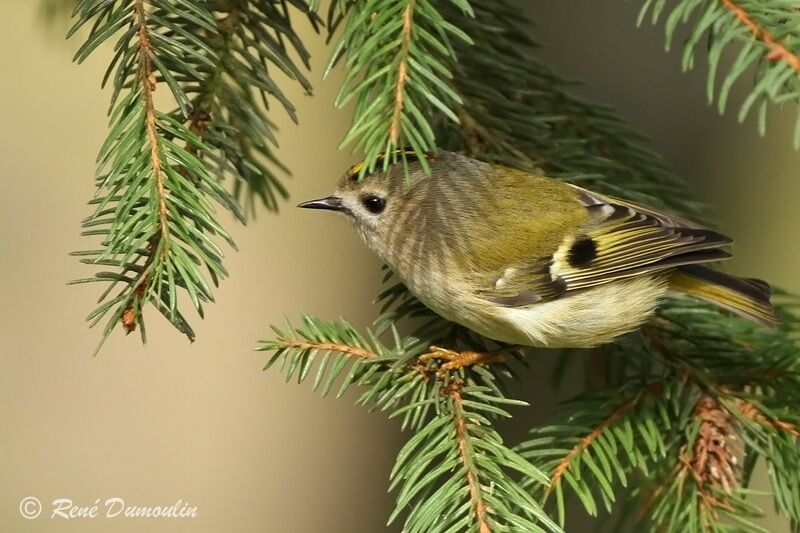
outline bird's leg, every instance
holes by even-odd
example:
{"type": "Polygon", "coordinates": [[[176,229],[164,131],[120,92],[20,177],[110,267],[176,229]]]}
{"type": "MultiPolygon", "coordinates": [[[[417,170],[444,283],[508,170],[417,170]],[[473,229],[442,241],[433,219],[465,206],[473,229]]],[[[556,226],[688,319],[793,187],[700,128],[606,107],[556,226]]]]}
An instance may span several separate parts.
{"type": "Polygon", "coordinates": [[[439,367],[438,375],[442,375],[450,371],[477,364],[483,364],[502,363],[505,359],[504,353],[521,347],[514,345],[486,352],[464,351],[460,352],[436,346],[431,346],[428,352],[419,357],[419,361],[423,363],[433,359],[439,359],[447,361],[439,367]]]}

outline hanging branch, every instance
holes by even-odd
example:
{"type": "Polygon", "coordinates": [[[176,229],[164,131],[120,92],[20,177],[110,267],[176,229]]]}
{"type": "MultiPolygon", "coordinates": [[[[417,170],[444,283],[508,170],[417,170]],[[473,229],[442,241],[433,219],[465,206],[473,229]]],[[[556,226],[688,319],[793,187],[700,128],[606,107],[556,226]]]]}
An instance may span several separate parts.
{"type": "Polygon", "coordinates": [[[407,74],[410,44],[411,40],[413,16],[416,0],[409,0],[408,4],[403,13],[403,22],[400,39],[401,44],[398,56],[397,76],[394,88],[394,104],[389,131],[389,140],[394,146],[398,142],[401,125],[402,112],[404,105],[405,93],[404,89],[407,78],[407,74]]]}
{"type": "Polygon", "coordinates": [[[112,126],[98,159],[98,193],[91,203],[96,206],[93,214],[84,221],[85,235],[103,235],[102,249],[79,253],[84,262],[115,267],[119,272],[100,272],[87,281],[110,281],[112,285],[102,294],[100,306],[88,316],[92,326],[110,313],[101,341],[105,340],[119,320],[127,333],[140,326],[143,340],[146,332],[140,318],[143,305],[150,301],[181,331],[192,339],[194,334],[176,305],[176,286],[182,286],[189,292],[199,311],[199,300],[209,300],[211,295],[198,265],[205,264],[214,275],[225,275],[221,265],[221,252],[207,234],[217,234],[229,240],[227,233],[215,222],[207,196],[237,212],[236,205],[193,155],[173,141],[179,138],[184,144],[202,146],[201,140],[181,124],[155,108],[152,95],[160,84],[169,87],[183,114],[188,115],[189,100],[176,77],[196,78],[199,64],[213,65],[213,52],[207,49],[195,50],[187,25],[199,25],[211,31],[215,26],[210,14],[197,4],[186,18],[170,12],[169,7],[160,1],[109,2],[99,3],[85,0],[75,9],[78,19],[71,33],[94,19],[92,30],[75,57],[80,63],[105,40],[125,28],[116,45],[117,53],[104,79],[113,78],[114,89],[111,108],[112,126]],[[172,34],[159,33],[154,21],[168,21],[175,29],[172,34]],[[118,283],[124,286],[113,299],[105,299],[118,283]]]}
{"type": "MultiPolygon", "coordinates": [[[[353,148],[365,152],[365,162],[361,172],[374,169],[381,153],[394,154],[395,148],[409,146],[422,158],[423,153],[435,149],[435,136],[430,122],[438,113],[458,122],[452,106],[462,101],[449,83],[454,58],[453,45],[455,41],[470,41],[463,31],[442,16],[441,7],[433,0],[373,0],[365,2],[332,2],[328,18],[331,35],[344,22],[344,26],[326,70],[326,74],[343,58],[346,75],[335,102],[336,107],[342,107],[353,101],[355,105],[352,125],[341,144],[353,143],[353,148]]],[[[470,17],[471,7],[467,0],[448,0],[461,12],[470,17]]],[[[382,159],[384,168],[397,161],[397,155],[382,159]]],[[[404,162],[405,155],[401,152],[399,156],[404,162]]]]}
{"type": "MultiPolygon", "coordinates": [[[[296,109],[272,77],[271,70],[277,69],[290,79],[295,81],[310,95],[312,87],[300,68],[292,58],[292,52],[297,55],[305,68],[310,69],[310,55],[295,30],[290,15],[290,7],[285,3],[276,3],[269,0],[228,0],[216,3],[217,33],[208,35],[210,45],[216,52],[215,66],[206,74],[193,99],[190,130],[202,138],[212,150],[198,154],[214,175],[231,177],[234,181],[231,189],[236,200],[246,200],[249,210],[254,211],[256,198],[270,211],[277,211],[281,200],[288,194],[277,173],[290,173],[276,157],[272,148],[278,144],[274,126],[268,115],[270,99],[277,100],[292,120],[297,123],[296,109]]],[[[316,28],[317,17],[303,0],[291,0],[292,7],[307,16],[316,28]]]]}
{"type": "MultiPolygon", "coordinates": [[[[267,66],[276,65],[309,90],[308,83],[288,56],[287,40],[307,65],[308,55],[291,26],[287,6],[263,0],[233,0],[210,3],[202,0],[179,0],[180,10],[167,0],[98,1],[81,0],[76,7],[76,21],[69,35],[92,22],[90,32],[75,57],[79,63],[106,41],[117,35],[116,52],[103,80],[113,85],[110,131],[98,158],[97,194],[91,202],[95,211],[84,221],[85,235],[102,237],[101,249],[75,253],[87,264],[112,267],[114,271],[101,271],[91,278],[75,281],[111,283],[88,318],[92,326],[106,318],[100,346],[120,322],[126,334],[138,328],[146,340],[142,311],[149,302],[192,341],[195,335],[178,303],[178,293],[184,291],[202,318],[204,302],[214,301],[210,285],[227,275],[216,238],[234,246],[229,234],[219,225],[213,203],[220,205],[244,222],[244,214],[237,200],[245,185],[271,209],[277,209],[277,199],[286,193],[265,161],[278,165],[265,139],[276,142],[268,119],[253,95],[260,95],[263,106],[274,96],[295,119],[294,109],[269,76],[267,66]],[[154,98],[156,89],[167,87],[178,105],[170,114],[157,109],[154,98]],[[220,184],[225,175],[233,176],[236,184],[228,191],[220,184]]],[[[302,10],[307,5],[299,0],[291,3],[302,10]]]]}

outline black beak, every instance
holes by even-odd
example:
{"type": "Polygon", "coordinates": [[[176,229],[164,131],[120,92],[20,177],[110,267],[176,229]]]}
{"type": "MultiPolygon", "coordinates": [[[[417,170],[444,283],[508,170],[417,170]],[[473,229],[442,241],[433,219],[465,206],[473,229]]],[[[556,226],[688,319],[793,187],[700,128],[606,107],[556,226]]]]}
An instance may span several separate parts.
{"type": "Polygon", "coordinates": [[[325,198],[307,201],[300,204],[296,207],[314,209],[322,209],[338,211],[344,210],[340,197],[330,196],[325,198]]]}

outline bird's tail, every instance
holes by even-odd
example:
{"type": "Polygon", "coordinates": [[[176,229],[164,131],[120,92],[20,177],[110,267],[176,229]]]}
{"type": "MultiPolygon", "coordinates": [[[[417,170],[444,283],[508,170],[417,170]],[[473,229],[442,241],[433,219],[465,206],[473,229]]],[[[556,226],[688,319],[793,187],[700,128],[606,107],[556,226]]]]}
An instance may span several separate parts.
{"type": "Polygon", "coordinates": [[[776,326],[779,321],[774,309],[770,302],[771,288],[769,284],[759,279],[741,278],[723,273],[704,266],[696,265],[686,265],[675,269],[670,278],[669,285],[671,289],[688,294],[695,297],[715,304],[756,322],[770,326],[776,326]]]}

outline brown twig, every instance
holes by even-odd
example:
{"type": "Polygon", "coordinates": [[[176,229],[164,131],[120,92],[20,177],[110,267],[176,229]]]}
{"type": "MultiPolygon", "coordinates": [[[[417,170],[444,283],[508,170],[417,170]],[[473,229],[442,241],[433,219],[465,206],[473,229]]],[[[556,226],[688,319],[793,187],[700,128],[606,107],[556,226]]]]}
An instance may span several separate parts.
{"type": "Polygon", "coordinates": [[[579,454],[587,449],[606,429],[617,421],[625,414],[632,410],[641,400],[652,395],[660,393],[663,389],[663,383],[653,383],[638,393],[630,400],[619,406],[615,411],[575,445],[561,461],[552,474],[549,491],[551,491],[557,486],[565,472],[569,469],[571,463],[579,454]]]}
{"type": "Polygon", "coordinates": [[[732,0],[719,0],[726,8],[734,13],[741,23],[750,29],[756,39],[763,41],[770,49],[766,59],[774,61],[782,60],[792,67],[796,71],[800,72],[800,58],[792,52],[781,42],[777,40],[765,29],[760,26],[750,15],[745,9],[732,0]]]}
{"type": "MultiPolygon", "coordinates": [[[[169,234],[167,222],[168,212],[166,200],[168,194],[165,187],[163,171],[161,167],[161,157],[156,128],[156,114],[153,99],[153,94],[156,88],[155,76],[151,56],[152,52],[144,4],[144,0],[135,0],[134,7],[138,26],[139,72],[140,81],[145,102],[145,117],[151,164],[158,194],[159,210],[159,223],[161,238],[167,241],[169,234]]],[[[166,246],[162,250],[162,254],[166,255],[166,246]]]]}
{"type": "Polygon", "coordinates": [[[407,80],[407,63],[410,47],[413,18],[413,12],[416,5],[416,0],[409,0],[408,4],[403,15],[403,23],[401,37],[400,60],[399,58],[398,73],[394,93],[394,106],[392,118],[389,131],[389,139],[393,144],[397,144],[401,128],[401,115],[404,104],[404,94],[405,84],[407,80]]]}
{"type": "Polygon", "coordinates": [[[461,460],[465,467],[468,486],[478,528],[479,533],[491,533],[491,529],[486,517],[487,513],[486,502],[482,499],[480,484],[472,467],[471,451],[468,442],[467,423],[463,407],[463,401],[460,382],[453,381],[450,386],[448,393],[452,400],[453,406],[453,413],[456,424],[456,434],[461,460]]]}
{"type": "MultiPolygon", "coordinates": [[[[134,300],[127,305],[121,314],[121,321],[126,334],[134,331],[137,326],[137,315],[134,309],[136,301],[141,299],[146,290],[154,262],[156,252],[161,242],[167,240],[169,232],[167,223],[168,213],[166,202],[168,192],[164,184],[164,174],[161,166],[160,147],[157,140],[155,107],[153,101],[153,94],[156,89],[155,77],[151,55],[152,51],[148,29],[146,23],[146,14],[143,0],[135,0],[134,8],[138,26],[140,75],[145,101],[146,127],[152,165],[159,197],[159,232],[150,239],[144,268],[139,275],[133,291],[134,300]]],[[[220,58],[220,63],[214,73],[206,81],[206,87],[210,87],[192,114],[188,127],[189,131],[202,139],[212,121],[208,106],[220,77],[224,58],[220,58]]],[[[227,38],[234,32],[239,20],[239,7],[232,5],[227,17],[220,22],[221,38],[227,38]]],[[[188,140],[183,149],[196,156],[200,147],[188,140]]],[[[186,168],[182,165],[176,170],[188,179],[192,178],[186,168]]],[[[168,247],[161,245],[161,257],[168,255],[168,247]]]]}
{"type": "Polygon", "coordinates": [[[161,151],[157,136],[156,117],[153,95],[156,89],[155,75],[151,56],[152,51],[144,4],[144,0],[134,0],[134,11],[138,27],[139,80],[145,103],[145,126],[152,169],[158,197],[158,231],[149,241],[147,258],[133,290],[132,299],[122,311],[120,318],[124,331],[128,334],[136,329],[138,317],[135,311],[136,303],[145,294],[155,260],[155,255],[159,249],[162,258],[168,254],[167,242],[169,238],[167,198],[168,193],[164,183],[164,175],[161,163],[161,151]]]}
{"type": "Polygon", "coordinates": [[[345,344],[331,343],[318,343],[303,341],[280,340],[285,348],[302,349],[312,349],[322,351],[330,351],[344,353],[367,359],[374,358],[378,356],[375,352],[354,346],[345,344]]]}

